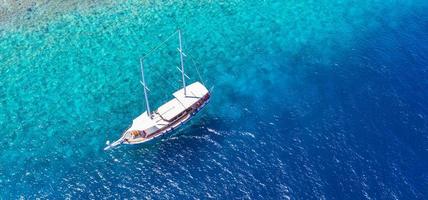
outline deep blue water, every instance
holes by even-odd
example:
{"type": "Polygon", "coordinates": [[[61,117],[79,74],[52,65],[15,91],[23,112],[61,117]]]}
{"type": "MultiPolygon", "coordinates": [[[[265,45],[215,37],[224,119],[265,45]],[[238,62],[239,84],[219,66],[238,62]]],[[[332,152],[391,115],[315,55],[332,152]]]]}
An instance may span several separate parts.
{"type": "MultiPolygon", "coordinates": [[[[96,7],[86,11],[72,10],[42,22],[33,22],[34,26],[5,27],[0,30],[0,134],[0,199],[69,198],[234,199],[428,199],[428,12],[428,3],[424,1],[363,1],[289,0],[291,1],[159,2],[126,1],[113,7],[96,7]],[[195,60],[207,85],[214,88],[210,104],[189,124],[175,134],[151,145],[127,146],[104,152],[105,141],[116,139],[135,117],[144,111],[143,93],[139,83],[138,58],[165,38],[179,27],[184,31],[185,49],[195,60]]],[[[174,69],[179,60],[175,50],[177,44],[174,40],[149,60],[147,74],[154,106],[162,103],[179,84],[179,72],[174,69]]],[[[186,58],[189,75],[196,78],[191,59],[186,58]]]]}

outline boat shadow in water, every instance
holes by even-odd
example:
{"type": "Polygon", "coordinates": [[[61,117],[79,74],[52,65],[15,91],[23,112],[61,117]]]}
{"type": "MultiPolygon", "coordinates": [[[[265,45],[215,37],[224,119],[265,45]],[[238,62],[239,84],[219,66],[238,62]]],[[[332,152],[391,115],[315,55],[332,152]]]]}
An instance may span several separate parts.
{"type": "Polygon", "coordinates": [[[221,134],[224,130],[228,130],[228,123],[221,119],[211,116],[208,114],[204,114],[200,116],[197,116],[192,120],[170,133],[159,137],[149,142],[137,145],[122,145],[121,148],[125,148],[131,151],[136,150],[143,153],[139,155],[144,157],[152,153],[160,154],[164,157],[175,157],[176,154],[185,155],[189,155],[188,152],[197,152],[208,147],[208,145],[218,145],[223,143],[225,136],[221,134]]]}
{"type": "Polygon", "coordinates": [[[195,120],[184,126],[171,135],[164,138],[162,143],[167,144],[171,142],[179,144],[183,143],[182,144],[187,146],[198,145],[195,141],[202,141],[209,136],[209,139],[215,140],[217,142],[221,142],[225,136],[221,134],[226,130],[230,130],[228,126],[228,123],[220,118],[213,117],[208,115],[202,115],[195,120]]]}

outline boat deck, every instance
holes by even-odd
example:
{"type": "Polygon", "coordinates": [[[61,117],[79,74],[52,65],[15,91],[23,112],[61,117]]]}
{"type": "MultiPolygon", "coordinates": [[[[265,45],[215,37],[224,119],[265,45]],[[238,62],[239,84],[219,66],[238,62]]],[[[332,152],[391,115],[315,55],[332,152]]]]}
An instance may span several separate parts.
{"type": "Polygon", "coordinates": [[[179,126],[188,119],[208,100],[209,96],[208,90],[200,82],[196,82],[186,87],[187,91],[185,96],[183,89],[177,91],[173,94],[174,98],[162,105],[149,116],[146,111],[133,120],[132,126],[123,133],[121,139],[117,140],[127,144],[136,144],[145,142],[170,131],[171,131],[179,126]]]}

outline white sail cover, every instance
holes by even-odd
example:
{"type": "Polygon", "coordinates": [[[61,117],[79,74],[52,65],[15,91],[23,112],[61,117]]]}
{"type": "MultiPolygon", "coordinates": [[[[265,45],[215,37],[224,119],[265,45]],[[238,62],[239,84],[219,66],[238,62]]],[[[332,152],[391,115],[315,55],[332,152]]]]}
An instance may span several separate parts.
{"type": "Polygon", "coordinates": [[[150,129],[154,129],[155,132],[157,130],[155,121],[148,117],[147,112],[145,112],[133,120],[132,126],[128,129],[131,130],[137,130],[141,131],[150,129]]]}
{"type": "Polygon", "coordinates": [[[170,122],[164,120],[170,120],[177,116],[184,111],[189,108],[194,104],[201,98],[209,92],[200,82],[196,82],[186,87],[186,95],[184,95],[183,89],[176,91],[173,95],[175,98],[164,104],[158,108],[151,119],[147,114],[147,111],[142,114],[133,120],[133,125],[127,130],[134,130],[145,131],[148,133],[152,133],[160,129],[170,122]]]}
{"type": "Polygon", "coordinates": [[[171,120],[176,116],[183,112],[186,109],[177,98],[175,98],[173,99],[161,106],[157,109],[157,113],[161,115],[163,119],[167,120],[171,120]]]}

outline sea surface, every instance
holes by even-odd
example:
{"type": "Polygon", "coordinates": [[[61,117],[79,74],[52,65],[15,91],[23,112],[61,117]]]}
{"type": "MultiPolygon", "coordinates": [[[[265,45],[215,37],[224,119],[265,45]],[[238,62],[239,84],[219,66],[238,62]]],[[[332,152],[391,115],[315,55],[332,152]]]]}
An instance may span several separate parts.
{"type": "MultiPolygon", "coordinates": [[[[48,4],[25,10],[20,15],[4,17],[0,29],[0,199],[124,199],[424,199],[428,198],[428,0],[306,0],[154,1],[120,0],[115,3],[91,6],[83,5],[55,12],[48,4]],[[122,147],[104,152],[105,142],[115,140],[145,108],[143,93],[140,83],[139,59],[180,28],[183,32],[186,70],[193,82],[200,79],[212,90],[211,102],[189,123],[173,134],[153,144],[122,147]]],[[[146,78],[150,90],[149,97],[152,107],[162,104],[180,87],[180,78],[177,37],[173,38],[147,58],[146,78]]]]}

